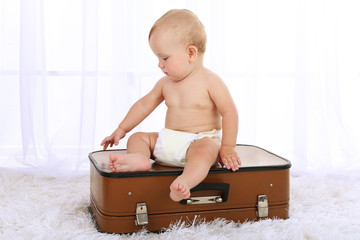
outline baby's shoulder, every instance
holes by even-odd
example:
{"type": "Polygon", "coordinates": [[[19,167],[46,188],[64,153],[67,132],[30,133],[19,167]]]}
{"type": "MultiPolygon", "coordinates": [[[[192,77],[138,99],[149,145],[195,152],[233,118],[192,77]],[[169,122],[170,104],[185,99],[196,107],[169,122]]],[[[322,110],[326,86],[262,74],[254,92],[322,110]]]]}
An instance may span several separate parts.
{"type": "Polygon", "coordinates": [[[163,77],[161,78],[156,82],[155,87],[162,88],[163,88],[163,87],[169,80],[168,81],[167,77],[163,77]]]}
{"type": "Polygon", "coordinates": [[[205,69],[203,73],[202,78],[205,82],[212,85],[212,84],[216,84],[218,82],[222,82],[222,80],[220,76],[214,72],[208,69],[205,69]]]}

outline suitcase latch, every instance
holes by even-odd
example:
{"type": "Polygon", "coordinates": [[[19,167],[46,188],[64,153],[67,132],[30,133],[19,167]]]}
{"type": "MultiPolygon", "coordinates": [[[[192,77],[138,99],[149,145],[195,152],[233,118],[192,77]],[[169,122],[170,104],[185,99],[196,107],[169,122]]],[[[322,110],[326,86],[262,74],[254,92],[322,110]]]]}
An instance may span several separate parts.
{"type": "Polygon", "coordinates": [[[136,210],[136,217],[135,224],[136,226],[140,226],[148,224],[148,219],[147,208],[146,203],[137,203],[136,210]]]}
{"type": "Polygon", "coordinates": [[[191,197],[187,199],[180,201],[180,203],[188,205],[203,204],[219,203],[223,202],[223,198],[222,200],[221,196],[206,196],[202,197],[191,197]]]}
{"type": "Polygon", "coordinates": [[[265,195],[260,195],[258,196],[257,209],[257,213],[256,211],[257,217],[262,218],[268,217],[268,203],[267,196],[265,195]]]}

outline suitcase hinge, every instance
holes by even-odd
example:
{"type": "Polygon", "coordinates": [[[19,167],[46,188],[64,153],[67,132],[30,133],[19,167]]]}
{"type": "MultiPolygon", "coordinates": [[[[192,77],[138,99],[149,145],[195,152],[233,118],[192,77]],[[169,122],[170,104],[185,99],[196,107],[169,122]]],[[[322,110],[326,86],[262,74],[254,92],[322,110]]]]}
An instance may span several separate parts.
{"type": "Polygon", "coordinates": [[[265,195],[260,195],[258,196],[257,209],[257,213],[256,211],[257,217],[262,218],[268,217],[268,203],[267,196],[265,195]]]}
{"type": "Polygon", "coordinates": [[[146,203],[137,203],[136,210],[136,217],[135,224],[136,226],[140,226],[148,224],[148,219],[147,208],[146,203]]]}

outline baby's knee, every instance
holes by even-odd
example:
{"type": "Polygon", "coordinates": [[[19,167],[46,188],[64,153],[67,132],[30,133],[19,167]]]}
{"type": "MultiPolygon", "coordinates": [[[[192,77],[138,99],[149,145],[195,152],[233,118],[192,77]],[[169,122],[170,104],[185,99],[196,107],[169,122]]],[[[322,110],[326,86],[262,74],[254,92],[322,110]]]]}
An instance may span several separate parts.
{"type": "Polygon", "coordinates": [[[192,149],[192,150],[191,154],[206,159],[212,158],[211,159],[218,155],[218,150],[216,146],[210,145],[202,145],[192,149]]]}
{"type": "Polygon", "coordinates": [[[144,141],[148,138],[147,137],[146,133],[142,132],[137,132],[135,133],[130,136],[128,141],[144,141]]]}

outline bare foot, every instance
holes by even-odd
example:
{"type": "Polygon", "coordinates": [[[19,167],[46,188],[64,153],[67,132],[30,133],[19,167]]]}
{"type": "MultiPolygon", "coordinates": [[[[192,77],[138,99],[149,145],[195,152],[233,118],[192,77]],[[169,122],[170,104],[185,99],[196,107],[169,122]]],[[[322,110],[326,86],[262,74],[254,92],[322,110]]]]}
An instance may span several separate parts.
{"type": "Polygon", "coordinates": [[[118,154],[111,154],[109,157],[109,165],[110,169],[114,172],[129,172],[142,171],[146,171],[150,170],[151,166],[150,160],[145,157],[144,155],[134,153],[136,154],[128,154],[124,155],[118,154]]]}
{"type": "Polygon", "coordinates": [[[190,196],[190,190],[183,184],[178,180],[176,180],[171,184],[170,188],[171,192],[170,191],[170,196],[173,201],[177,201],[177,202],[183,199],[189,198],[190,196]]]}

